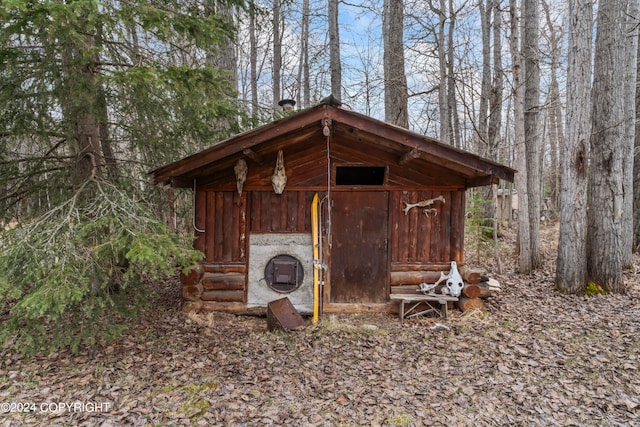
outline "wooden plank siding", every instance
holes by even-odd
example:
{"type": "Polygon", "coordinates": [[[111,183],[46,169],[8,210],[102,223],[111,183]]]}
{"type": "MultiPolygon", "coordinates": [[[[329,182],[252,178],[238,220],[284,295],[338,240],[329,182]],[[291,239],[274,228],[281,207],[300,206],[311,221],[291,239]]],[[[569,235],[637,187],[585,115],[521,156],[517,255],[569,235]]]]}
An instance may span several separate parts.
{"type": "Polygon", "coordinates": [[[438,270],[441,266],[446,265],[452,260],[463,262],[462,251],[464,223],[464,191],[445,191],[419,190],[414,191],[392,191],[390,199],[390,258],[392,271],[412,270],[411,265],[433,265],[433,270],[438,270]],[[413,203],[434,198],[443,195],[446,203],[435,202],[432,207],[437,209],[437,213],[424,214],[423,208],[416,207],[409,210],[406,216],[403,210],[405,206],[404,202],[413,203]]]}
{"type": "Polygon", "coordinates": [[[240,196],[235,191],[210,191],[198,190],[196,194],[195,226],[205,232],[195,231],[195,248],[203,252],[205,256],[204,263],[244,263],[246,259],[246,197],[240,196]]]}
{"type": "Polygon", "coordinates": [[[309,233],[311,230],[310,217],[310,211],[311,201],[315,192],[311,191],[285,191],[282,195],[278,195],[272,191],[252,191],[249,196],[250,202],[249,227],[249,232],[254,233],[309,233]]]}

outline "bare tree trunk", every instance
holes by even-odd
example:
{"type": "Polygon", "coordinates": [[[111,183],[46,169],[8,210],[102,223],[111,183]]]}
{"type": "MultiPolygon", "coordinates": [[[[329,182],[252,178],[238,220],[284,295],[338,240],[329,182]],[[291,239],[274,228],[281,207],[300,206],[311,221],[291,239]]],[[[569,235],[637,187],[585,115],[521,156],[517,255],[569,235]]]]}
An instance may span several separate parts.
{"type": "Polygon", "coordinates": [[[502,274],[502,263],[500,255],[500,249],[498,243],[498,219],[496,213],[498,209],[498,184],[492,184],[491,189],[492,203],[491,203],[493,212],[492,223],[492,236],[493,242],[494,256],[496,263],[496,271],[498,274],[502,274]]]}
{"type": "Polygon", "coordinates": [[[408,103],[407,84],[404,67],[403,19],[404,13],[403,0],[384,0],[383,28],[384,46],[384,65],[385,83],[384,87],[385,95],[385,121],[405,128],[409,128],[408,115],[408,103]]]}
{"type": "Polygon", "coordinates": [[[628,41],[625,28],[621,23],[625,21],[628,1],[610,0],[601,0],[598,7],[597,30],[594,63],[594,74],[592,94],[592,129],[590,141],[591,159],[589,170],[589,200],[587,245],[588,279],[598,285],[614,293],[624,293],[626,289],[622,273],[623,265],[624,225],[625,207],[624,193],[625,187],[625,155],[628,155],[624,106],[626,85],[623,83],[628,74],[625,70],[627,49],[625,45],[628,41]]]}
{"type": "Polygon", "coordinates": [[[82,109],[77,112],[76,119],[77,119],[74,130],[74,137],[77,142],[77,169],[78,177],[82,180],[90,179],[102,176],[103,159],[99,135],[99,130],[97,121],[91,110],[82,109]]]}
{"type": "MultiPolygon", "coordinates": [[[[493,9],[493,25],[492,23],[494,45],[493,50],[493,77],[491,87],[491,92],[489,101],[489,113],[487,131],[488,157],[495,161],[499,160],[500,132],[502,113],[503,80],[502,57],[502,23],[501,0],[495,0],[492,5],[493,9]]],[[[498,234],[499,221],[498,220],[498,212],[503,212],[499,210],[498,201],[498,185],[491,185],[492,200],[490,214],[493,221],[491,226],[493,230],[493,234],[494,256],[496,260],[498,272],[502,272],[502,263],[500,257],[498,234]]]]}
{"type": "MultiPolygon", "coordinates": [[[[634,174],[633,183],[633,207],[634,235],[634,250],[637,251],[640,249],[640,88],[638,87],[640,81],[636,81],[636,95],[635,99],[636,113],[635,136],[634,143],[634,151],[633,155],[634,159],[633,174],[634,174]]],[[[640,75],[640,43],[638,47],[636,71],[640,75]]]]}
{"type": "Polygon", "coordinates": [[[249,20],[250,54],[250,79],[251,101],[252,118],[255,126],[257,124],[259,105],[258,93],[257,60],[257,48],[256,25],[256,6],[254,0],[251,0],[249,6],[249,20]]]}
{"type": "MultiPolygon", "coordinates": [[[[63,51],[62,65],[66,79],[66,84],[69,85],[68,93],[85,93],[82,97],[67,98],[62,104],[62,110],[65,120],[69,124],[68,131],[70,137],[75,143],[76,166],[75,175],[76,185],[80,185],[87,180],[103,176],[103,151],[101,146],[98,117],[96,117],[98,89],[97,80],[97,64],[92,60],[82,60],[91,57],[90,51],[95,48],[95,38],[92,31],[86,31],[80,40],[68,41],[63,51]]],[[[82,16],[78,20],[83,21],[82,16]]]]}
{"type": "Polygon", "coordinates": [[[439,7],[434,6],[432,0],[429,0],[431,10],[439,16],[439,23],[436,36],[439,68],[439,79],[438,100],[440,127],[440,132],[439,139],[445,143],[452,144],[452,136],[450,118],[448,109],[447,88],[447,68],[445,38],[446,16],[446,4],[445,0],[439,0],[439,7]]]}
{"type": "MultiPolygon", "coordinates": [[[[107,174],[111,181],[115,183],[118,179],[118,170],[116,157],[113,149],[109,126],[109,117],[108,105],[104,86],[100,83],[96,82],[96,103],[95,112],[98,123],[98,133],[107,174]]],[[[96,42],[99,47],[102,47],[103,40],[102,29],[98,27],[96,38],[96,42]]],[[[95,58],[96,63],[100,62],[99,54],[95,58]]]]}
{"type": "Polygon", "coordinates": [[[272,90],[273,96],[273,104],[276,109],[282,97],[281,88],[282,51],[282,40],[280,27],[281,19],[282,19],[281,14],[280,0],[273,0],[273,18],[272,22],[273,28],[273,65],[272,69],[273,77],[273,86],[272,90]]]}
{"type": "Polygon", "coordinates": [[[561,43],[564,36],[563,23],[557,31],[553,22],[547,1],[543,1],[542,4],[545,14],[549,35],[549,40],[551,51],[551,65],[550,69],[551,79],[547,103],[548,119],[548,127],[551,167],[550,174],[550,194],[553,208],[557,211],[558,207],[560,185],[560,175],[558,155],[559,148],[563,140],[562,108],[560,96],[560,89],[558,79],[558,71],[560,67],[561,43]]]}
{"type": "Polygon", "coordinates": [[[529,273],[532,269],[531,244],[529,220],[529,200],[527,180],[528,175],[526,154],[524,122],[524,91],[521,66],[522,62],[519,44],[519,20],[516,0],[509,0],[510,8],[510,28],[511,32],[510,47],[512,62],[514,110],[514,143],[516,150],[516,159],[515,163],[518,173],[515,179],[516,188],[518,193],[518,241],[519,273],[529,273]]]}
{"type": "MultiPolygon", "coordinates": [[[[217,49],[207,52],[207,59],[209,64],[213,67],[225,72],[225,76],[236,93],[238,90],[238,74],[236,44],[232,38],[228,38],[223,45],[220,45],[217,49]]],[[[233,25],[235,18],[235,11],[234,6],[220,0],[210,0],[212,13],[229,23],[233,25]]],[[[232,133],[233,129],[237,128],[237,122],[230,118],[220,119],[213,119],[215,128],[223,135],[227,135],[232,133]]],[[[237,96],[229,97],[229,100],[234,100],[237,96]]]]}
{"type": "Polygon", "coordinates": [[[310,12],[309,7],[309,0],[303,0],[302,12],[301,31],[300,61],[298,71],[298,87],[297,102],[302,108],[306,108],[310,106],[310,93],[309,70],[309,51],[308,47],[309,37],[309,16],[310,12]]]}
{"type": "Polygon", "coordinates": [[[451,137],[451,144],[456,147],[461,148],[461,132],[457,107],[455,74],[454,33],[456,22],[457,11],[454,12],[453,0],[449,0],[449,23],[448,30],[447,53],[447,107],[451,137]]]}
{"type": "Polygon", "coordinates": [[[491,95],[489,105],[489,118],[487,130],[488,157],[495,161],[499,160],[500,131],[502,115],[502,101],[504,85],[503,79],[502,56],[502,23],[501,0],[494,0],[493,7],[494,8],[493,33],[494,46],[493,51],[493,81],[491,85],[491,95]]]}
{"type": "Polygon", "coordinates": [[[539,35],[538,26],[539,19],[538,6],[538,0],[523,0],[524,19],[523,49],[525,77],[524,119],[526,156],[528,197],[529,201],[529,218],[531,253],[531,267],[536,270],[541,264],[539,235],[540,225],[541,199],[541,141],[539,129],[539,115],[540,107],[539,103],[540,81],[539,55],[538,44],[539,35]]]}
{"type": "Polygon", "coordinates": [[[341,69],[340,46],[338,18],[338,0],[328,0],[328,17],[329,39],[330,70],[331,76],[331,93],[336,99],[341,99],[341,92],[342,84],[341,80],[342,74],[341,69]]]}
{"type": "Polygon", "coordinates": [[[590,117],[591,93],[591,58],[593,25],[593,6],[591,1],[579,0],[570,0],[569,5],[568,52],[566,126],[567,131],[561,148],[560,227],[555,284],[560,293],[578,294],[584,291],[587,280],[586,236],[587,232],[587,187],[588,181],[587,170],[589,154],[589,146],[588,141],[591,128],[590,117]]]}
{"type": "Polygon", "coordinates": [[[478,152],[486,156],[489,150],[488,143],[488,129],[489,107],[491,88],[491,15],[493,11],[493,0],[486,0],[486,6],[484,0],[480,0],[479,5],[480,19],[482,35],[482,65],[481,88],[479,107],[477,130],[478,136],[478,152]]]}
{"type": "Polygon", "coordinates": [[[626,48],[624,69],[627,74],[623,81],[625,82],[625,97],[624,101],[626,134],[625,135],[624,174],[624,201],[625,205],[623,219],[623,230],[622,234],[624,238],[623,245],[622,262],[624,268],[630,268],[633,264],[633,232],[634,228],[633,215],[633,182],[635,126],[636,107],[635,102],[637,78],[638,28],[640,16],[638,0],[629,0],[627,12],[625,16],[625,26],[624,30],[625,38],[624,44],[626,48]]]}
{"type": "MultiPolygon", "coordinates": [[[[238,81],[237,58],[236,45],[233,39],[229,39],[213,53],[209,52],[207,56],[209,63],[215,67],[225,71],[230,82],[234,90],[238,92],[238,81]]],[[[223,1],[217,0],[210,0],[213,13],[232,24],[235,19],[235,13],[234,6],[230,5],[223,1]]]]}
{"type": "Polygon", "coordinates": [[[118,178],[118,170],[116,158],[111,142],[111,138],[109,130],[108,115],[108,110],[106,96],[103,88],[99,86],[96,101],[96,112],[99,122],[98,127],[99,139],[101,144],[102,152],[107,173],[112,182],[116,182],[118,178]]]}
{"type": "Polygon", "coordinates": [[[305,44],[306,48],[302,54],[303,56],[303,86],[304,92],[303,103],[303,107],[311,107],[311,85],[310,72],[309,49],[309,25],[310,17],[309,0],[304,0],[305,22],[306,20],[305,29],[305,37],[306,39],[305,44]]]}

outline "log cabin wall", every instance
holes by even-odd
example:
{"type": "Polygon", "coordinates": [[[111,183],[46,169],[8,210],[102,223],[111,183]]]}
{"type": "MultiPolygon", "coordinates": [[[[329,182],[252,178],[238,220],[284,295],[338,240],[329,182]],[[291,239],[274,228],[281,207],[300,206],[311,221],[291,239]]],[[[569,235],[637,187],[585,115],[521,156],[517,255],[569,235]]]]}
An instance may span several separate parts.
{"type": "Polygon", "coordinates": [[[242,311],[247,298],[247,243],[248,233],[311,233],[310,206],[315,191],[286,191],[281,195],[276,195],[272,190],[264,191],[244,191],[241,197],[236,190],[219,190],[205,189],[197,191],[194,224],[196,228],[194,247],[205,254],[200,271],[184,285],[183,292],[185,299],[194,302],[200,301],[212,308],[221,308],[242,311]]]}
{"type": "Polygon", "coordinates": [[[194,222],[196,238],[194,244],[195,248],[203,252],[205,256],[200,268],[191,279],[183,279],[183,294],[184,298],[200,305],[204,304],[243,304],[246,298],[246,232],[247,228],[246,213],[246,197],[240,197],[236,191],[215,191],[197,190],[196,195],[196,201],[194,222]]]}
{"type": "MultiPolygon", "coordinates": [[[[241,197],[233,190],[203,190],[197,192],[195,223],[196,227],[206,232],[196,232],[195,247],[205,254],[198,286],[185,286],[185,298],[192,301],[201,300],[211,308],[242,311],[247,299],[247,237],[249,233],[310,233],[310,204],[315,191],[290,189],[279,195],[265,189],[265,191],[245,191],[241,197]]],[[[390,268],[390,293],[406,293],[409,286],[412,290],[419,283],[436,281],[439,271],[449,271],[450,260],[456,260],[459,265],[463,264],[463,241],[465,192],[461,190],[396,190],[389,190],[389,216],[388,257],[390,268]],[[443,195],[445,203],[435,202],[433,206],[436,211],[426,215],[423,208],[415,207],[404,213],[405,202],[415,203],[443,195]]]]}
{"type": "Polygon", "coordinates": [[[390,293],[404,293],[416,291],[417,285],[424,282],[433,283],[438,279],[440,271],[448,272],[450,268],[450,261],[455,260],[459,266],[463,265],[465,194],[465,190],[403,190],[391,192],[390,203],[390,279],[390,293]],[[404,213],[405,202],[412,203],[435,198],[443,195],[445,203],[435,202],[433,206],[437,210],[426,215],[423,208],[415,207],[404,213]]]}

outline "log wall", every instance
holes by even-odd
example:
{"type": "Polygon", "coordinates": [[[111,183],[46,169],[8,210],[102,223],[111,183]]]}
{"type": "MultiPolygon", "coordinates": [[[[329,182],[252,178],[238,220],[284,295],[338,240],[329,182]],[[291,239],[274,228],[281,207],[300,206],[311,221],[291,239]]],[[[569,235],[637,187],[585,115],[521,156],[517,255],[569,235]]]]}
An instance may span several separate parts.
{"type": "Polygon", "coordinates": [[[217,264],[204,262],[198,268],[194,268],[187,274],[181,274],[182,290],[183,296],[186,300],[194,302],[209,301],[226,303],[231,302],[243,303],[245,301],[247,268],[245,264],[217,264]]]}
{"type": "MultiPolygon", "coordinates": [[[[246,303],[248,261],[246,253],[249,233],[309,233],[311,229],[310,218],[310,206],[315,191],[306,188],[296,191],[292,188],[277,196],[272,190],[256,191],[244,191],[241,196],[235,191],[209,189],[196,191],[195,226],[205,232],[196,232],[195,247],[205,253],[201,271],[183,283],[183,295],[186,300],[198,305],[215,305],[216,309],[231,308],[237,309],[246,303]]],[[[449,272],[451,260],[457,260],[459,267],[463,267],[464,205],[464,190],[437,190],[375,189],[389,193],[388,212],[388,241],[386,258],[389,263],[389,293],[406,293],[410,290],[417,291],[417,285],[423,282],[432,283],[438,279],[441,272],[449,272]],[[415,203],[443,195],[445,202],[435,202],[431,207],[438,211],[425,215],[424,208],[415,207],[404,213],[405,203],[415,203]]]]}

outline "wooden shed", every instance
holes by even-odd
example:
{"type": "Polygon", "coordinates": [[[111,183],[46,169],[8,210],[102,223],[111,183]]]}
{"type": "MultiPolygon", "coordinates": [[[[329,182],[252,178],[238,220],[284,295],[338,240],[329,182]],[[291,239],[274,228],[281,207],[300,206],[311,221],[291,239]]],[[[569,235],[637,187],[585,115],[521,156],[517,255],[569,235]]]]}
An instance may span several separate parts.
{"type": "Polygon", "coordinates": [[[432,277],[434,272],[448,271],[452,260],[463,266],[465,203],[465,189],[504,180],[513,181],[514,170],[416,133],[343,108],[332,99],[314,107],[293,113],[279,120],[232,137],[196,154],[157,169],[151,173],[154,183],[192,189],[194,193],[194,215],[195,245],[205,256],[199,268],[182,277],[183,295],[190,309],[241,312],[264,311],[269,302],[287,296],[300,313],[312,312],[314,300],[314,269],[318,278],[323,312],[339,312],[397,310],[389,296],[405,285],[415,285],[432,277]],[[313,252],[312,200],[319,194],[317,257],[313,252]]]}

